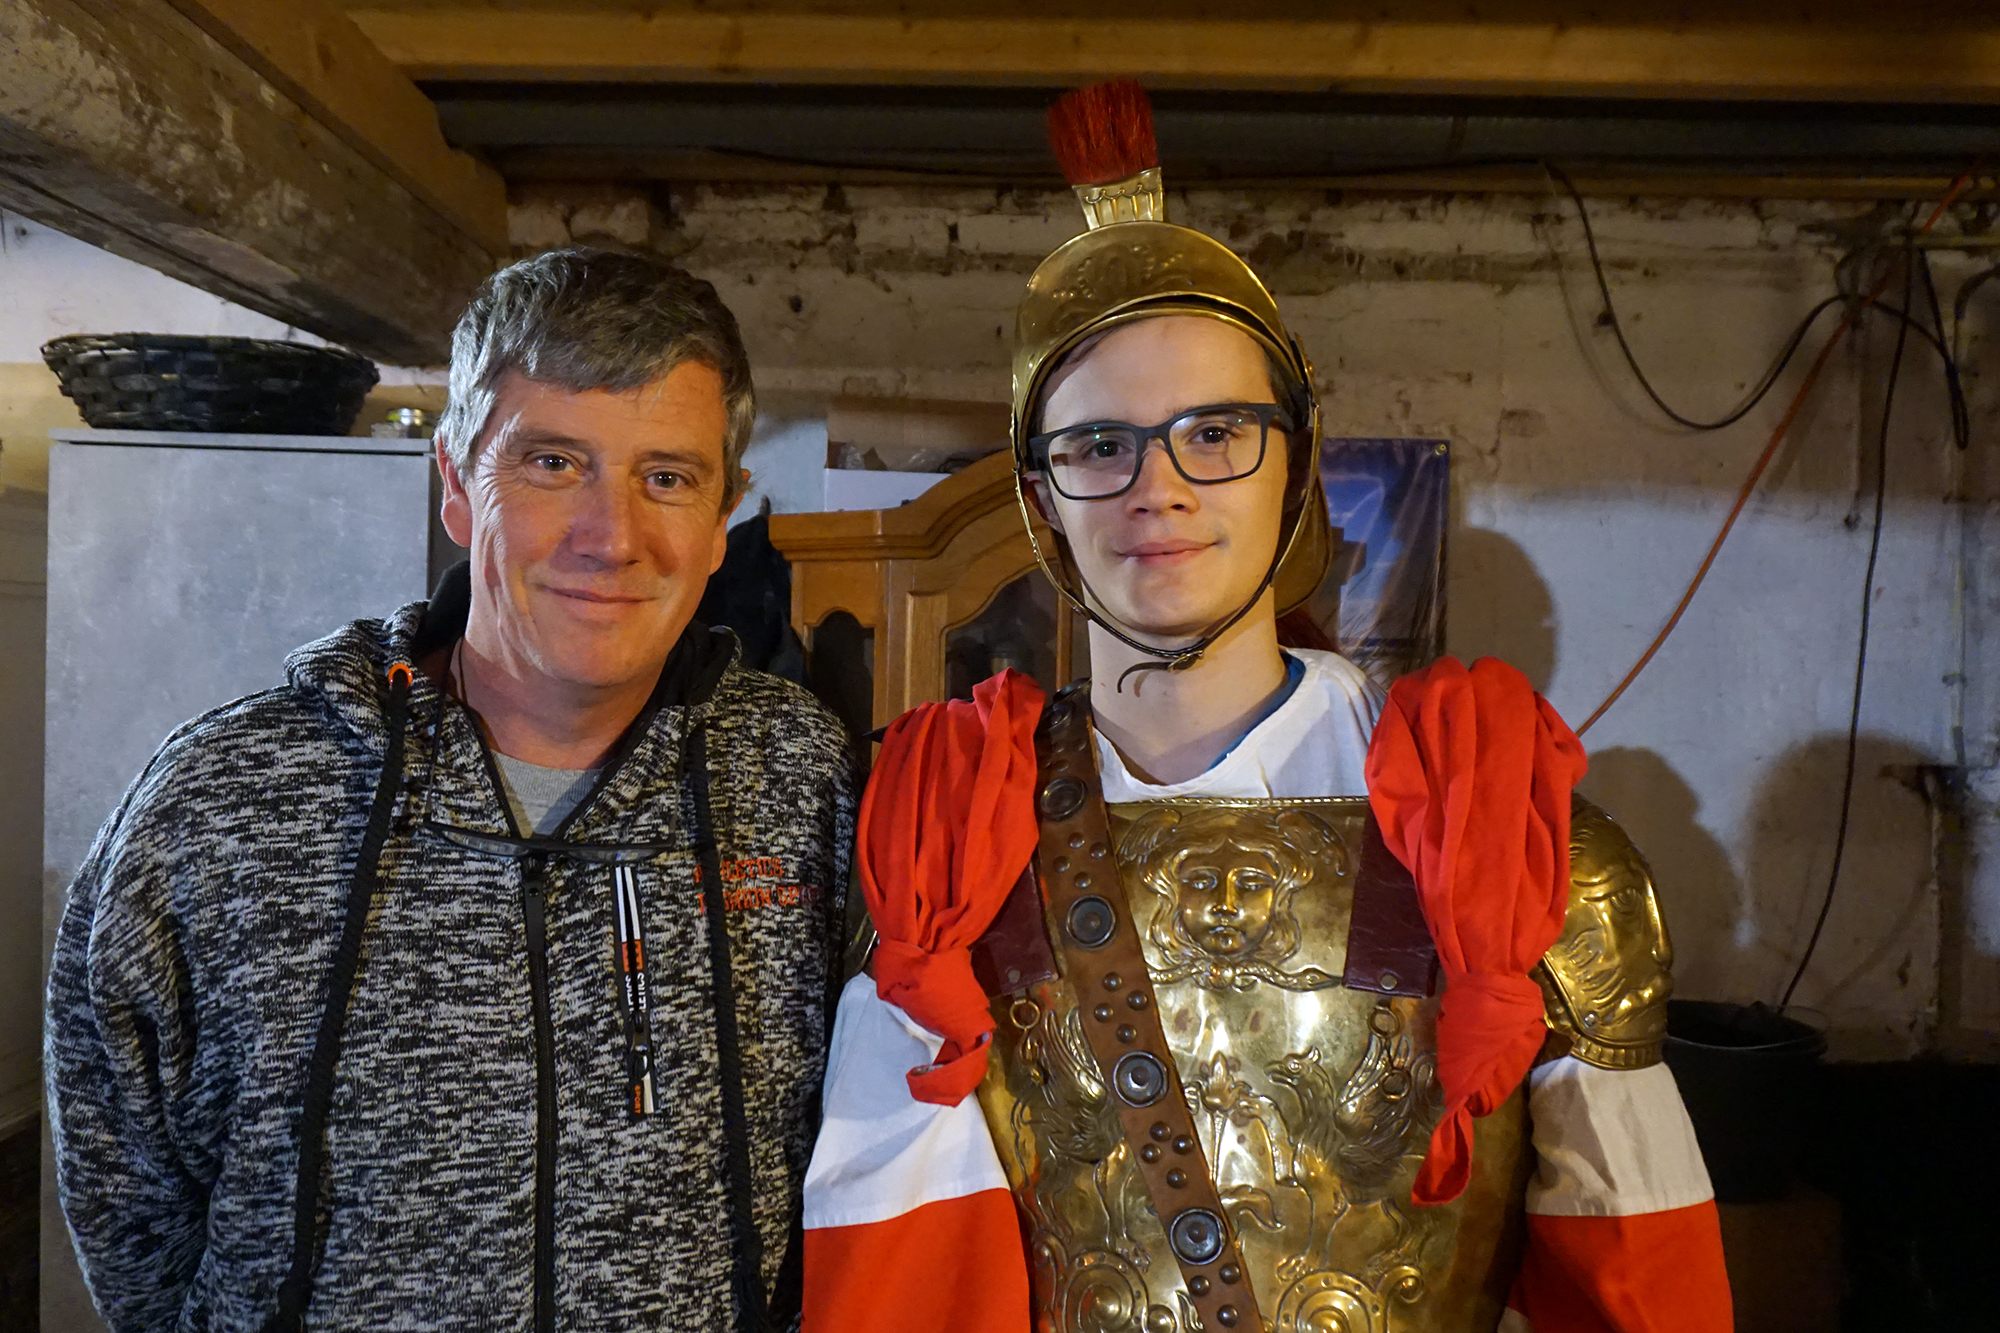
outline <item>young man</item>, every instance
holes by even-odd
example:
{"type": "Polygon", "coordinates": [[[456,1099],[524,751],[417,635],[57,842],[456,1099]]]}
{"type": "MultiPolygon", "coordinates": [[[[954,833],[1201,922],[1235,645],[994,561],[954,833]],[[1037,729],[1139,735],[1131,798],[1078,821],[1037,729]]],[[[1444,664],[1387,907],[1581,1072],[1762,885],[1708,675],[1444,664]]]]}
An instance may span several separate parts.
{"type": "MultiPolygon", "coordinates": [[[[871,970],[842,995],[821,1136],[807,1183],[807,1332],[1239,1329],[1723,1333],[1731,1318],[1709,1183],[1660,1047],[1671,956],[1643,860],[1603,814],[1570,798],[1583,758],[1574,738],[1510,667],[1446,662],[1382,694],[1338,654],[1280,647],[1278,613],[1308,596],[1326,566],[1311,370],[1258,279],[1220,243],[1165,222],[1154,159],[1129,153],[1114,170],[1071,171],[1092,226],[1037,270],[1020,313],[1014,377],[1015,449],[1024,493],[1056,535],[1043,569],[1090,619],[1091,680],[1048,705],[1014,676],[986,683],[970,705],[929,706],[891,726],[862,810],[858,868],[881,939],[871,970]]],[[[1095,89],[1083,104],[1096,148],[1142,119],[1125,93],[1095,89]]]]}
{"type": "Polygon", "coordinates": [[[734,638],[691,621],[747,477],[739,464],[755,417],[749,366],[733,318],[708,284],[653,259],[572,248],[521,262],[491,278],[459,322],[438,449],[447,528],[473,553],[429,601],[347,627],[291,656],[286,685],[221,707],[170,736],[104,828],[70,892],[51,973],[46,1054],[62,1201],[96,1305],[112,1329],[763,1330],[768,1308],[797,1300],[791,1243],[824,1051],[824,1008],[852,826],[851,781],[841,727],[795,686],[737,668],[734,638]]]}

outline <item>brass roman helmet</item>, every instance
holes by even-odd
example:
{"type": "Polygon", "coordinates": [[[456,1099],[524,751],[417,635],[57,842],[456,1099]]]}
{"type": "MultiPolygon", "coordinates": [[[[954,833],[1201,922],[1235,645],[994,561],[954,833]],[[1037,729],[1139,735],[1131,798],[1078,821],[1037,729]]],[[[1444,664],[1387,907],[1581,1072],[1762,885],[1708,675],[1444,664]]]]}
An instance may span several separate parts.
{"type": "Polygon", "coordinates": [[[1055,250],[1035,271],[1018,311],[1012,379],[1012,433],[1018,502],[1042,569],[1070,605],[1119,639],[1175,668],[1191,665],[1272,586],[1280,615],[1304,603],[1320,585],[1332,556],[1328,516],[1316,468],[1321,425],[1310,362],[1297,340],[1287,331],[1272,296],[1248,265],[1225,246],[1203,233],[1165,221],[1164,195],[1148,100],[1137,84],[1119,80],[1070,93],[1050,110],[1050,138],[1084,210],[1089,229],[1055,250]],[[1222,320],[1249,334],[1267,353],[1280,399],[1292,416],[1288,488],[1273,566],[1249,601],[1189,645],[1168,650],[1137,642],[1087,604],[1084,584],[1061,534],[1039,531],[1026,497],[1024,477],[1036,467],[1029,448],[1048,378],[1071,351],[1093,336],[1124,324],[1162,315],[1194,315],[1222,320]],[[1043,543],[1054,545],[1053,561],[1043,543]]]}

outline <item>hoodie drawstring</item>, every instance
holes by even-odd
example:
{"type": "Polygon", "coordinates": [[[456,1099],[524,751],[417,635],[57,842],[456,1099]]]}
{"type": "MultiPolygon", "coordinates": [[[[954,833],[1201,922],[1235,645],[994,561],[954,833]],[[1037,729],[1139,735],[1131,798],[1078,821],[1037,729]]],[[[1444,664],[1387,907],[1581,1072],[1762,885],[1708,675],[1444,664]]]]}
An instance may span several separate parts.
{"type": "Polygon", "coordinates": [[[693,803],[695,846],[701,873],[700,894],[705,923],[719,1072],[720,1106],[724,1141],[724,1200],[733,1241],[731,1285],[736,1318],[733,1326],[743,1333],[761,1333],[771,1325],[762,1282],[762,1242],[753,1217],[753,1181],[749,1150],[749,1131],[720,854],[710,796],[705,727],[695,724],[686,742],[684,765],[693,803]]]}
{"type": "Polygon", "coordinates": [[[279,1288],[277,1312],[265,1326],[265,1333],[299,1333],[311,1297],[319,1243],[319,1204],[326,1159],[326,1129],[349,1006],[360,963],[365,927],[379,887],[378,871],[404,769],[405,735],[413,673],[409,664],[398,660],[386,670],[388,694],[385,718],[388,734],[383,766],[348,891],[341,934],[333,956],[327,992],[306,1077],[299,1127],[298,1169],[295,1192],[293,1242],[289,1269],[279,1288]]]}

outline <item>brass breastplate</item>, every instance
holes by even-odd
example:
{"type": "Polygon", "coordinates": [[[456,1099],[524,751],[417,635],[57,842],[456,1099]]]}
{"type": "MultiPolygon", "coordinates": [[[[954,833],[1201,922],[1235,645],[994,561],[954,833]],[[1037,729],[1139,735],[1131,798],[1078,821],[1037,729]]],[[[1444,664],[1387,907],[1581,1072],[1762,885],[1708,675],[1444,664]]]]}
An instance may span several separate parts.
{"type": "MultiPolygon", "coordinates": [[[[1419,1209],[1409,1194],[1442,1105],[1433,1056],[1436,1001],[1380,996],[1342,986],[1354,879],[1367,807],[1365,800],[1204,800],[1114,804],[1109,810],[1120,876],[1154,984],[1160,1016],[1266,1326],[1276,1333],[1482,1333],[1497,1324],[1518,1255],[1528,1160],[1524,1092],[1475,1125],[1476,1153],[1471,1185],[1452,1205],[1419,1209]]],[[[994,1059],[978,1093],[1006,1173],[1028,1220],[1038,1329],[1056,1333],[1186,1333],[1195,1327],[1191,1305],[1088,1046],[1073,989],[1061,976],[995,1002],[994,1059]]]]}

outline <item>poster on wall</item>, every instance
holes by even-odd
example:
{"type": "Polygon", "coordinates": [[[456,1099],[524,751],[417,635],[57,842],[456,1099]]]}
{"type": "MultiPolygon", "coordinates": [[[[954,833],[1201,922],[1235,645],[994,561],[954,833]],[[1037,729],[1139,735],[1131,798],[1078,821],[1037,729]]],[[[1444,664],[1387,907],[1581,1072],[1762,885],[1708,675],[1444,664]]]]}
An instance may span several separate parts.
{"type": "Polygon", "coordinates": [[[1319,468],[1332,526],[1342,539],[1327,580],[1310,605],[1315,620],[1330,634],[1340,651],[1386,688],[1394,679],[1428,663],[1443,652],[1445,535],[1449,500],[1449,442],[1436,439],[1342,437],[1322,441],[1319,468]]]}

